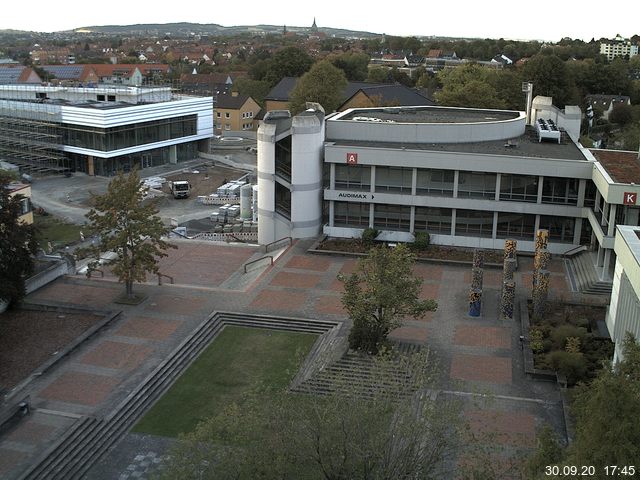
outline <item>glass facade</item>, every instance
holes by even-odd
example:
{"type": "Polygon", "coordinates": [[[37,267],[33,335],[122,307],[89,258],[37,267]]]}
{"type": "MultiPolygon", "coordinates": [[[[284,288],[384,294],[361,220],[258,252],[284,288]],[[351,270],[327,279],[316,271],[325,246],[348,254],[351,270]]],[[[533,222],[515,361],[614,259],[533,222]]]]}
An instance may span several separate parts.
{"type": "Polygon", "coordinates": [[[415,232],[424,232],[451,235],[451,229],[452,209],[448,208],[420,207],[415,207],[415,215],[414,228],[415,232]]]}
{"type": "MultiPolygon", "coordinates": [[[[547,216],[541,215],[540,218],[539,229],[547,229],[549,232],[549,237],[551,241],[563,243],[573,243],[575,224],[575,219],[571,217],[547,216]]],[[[583,222],[583,228],[585,223],[589,222],[583,222]]]]}
{"type": "Polygon", "coordinates": [[[369,214],[370,208],[368,203],[362,203],[340,202],[336,201],[334,204],[334,225],[341,227],[366,228],[369,226],[369,214]]]}
{"type": "Polygon", "coordinates": [[[456,217],[455,236],[470,236],[491,237],[493,228],[493,212],[459,209],[458,209],[456,211],[456,217]]]}
{"type": "Polygon", "coordinates": [[[496,173],[470,172],[459,171],[458,188],[458,197],[462,198],[466,197],[471,198],[476,198],[495,199],[496,185],[496,173]]]}
{"type": "Polygon", "coordinates": [[[290,190],[286,187],[275,181],[275,211],[279,214],[290,220],[291,216],[291,194],[290,190]]]}
{"type": "Polygon", "coordinates": [[[578,188],[579,180],[575,178],[544,177],[543,182],[542,203],[560,204],[569,205],[577,205],[578,197],[578,188]]]}
{"type": "Polygon", "coordinates": [[[371,179],[371,166],[362,166],[356,165],[352,166],[348,165],[343,165],[335,164],[335,189],[342,190],[355,190],[370,191],[371,179]]]}
{"type": "Polygon", "coordinates": [[[455,173],[453,170],[427,169],[417,169],[417,178],[416,193],[419,195],[431,195],[453,197],[455,173]]]}
{"type": "Polygon", "coordinates": [[[530,175],[521,175],[501,174],[500,193],[500,200],[530,202],[534,203],[537,202],[538,185],[539,177],[530,175]]]}
{"type": "Polygon", "coordinates": [[[535,223],[536,215],[532,214],[512,213],[498,212],[497,234],[497,238],[509,238],[529,240],[533,240],[534,238],[535,223]]]}
{"type": "Polygon", "coordinates": [[[275,174],[290,182],[291,180],[291,136],[288,136],[275,143],[275,174]]]}
{"type": "Polygon", "coordinates": [[[409,206],[395,205],[375,204],[374,207],[374,227],[378,229],[387,230],[396,230],[409,232],[410,228],[410,219],[411,209],[409,206]]]}
{"type": "Polygon", "coordinates": [[[78,125],[64,124],[61,127],[62,142],[66,145],[100,151],[111,151],[195,135],[197,131],[197,115],[184,116],[103,129],[104,128],[88,127],[78,125]]]}
{"type": "Polygon", "coordinates": [[[375,174],[375,192],[393,192],[398,193],[411,194],[413,169],[412,168],[392,167],[376,167],[375,174]]]}

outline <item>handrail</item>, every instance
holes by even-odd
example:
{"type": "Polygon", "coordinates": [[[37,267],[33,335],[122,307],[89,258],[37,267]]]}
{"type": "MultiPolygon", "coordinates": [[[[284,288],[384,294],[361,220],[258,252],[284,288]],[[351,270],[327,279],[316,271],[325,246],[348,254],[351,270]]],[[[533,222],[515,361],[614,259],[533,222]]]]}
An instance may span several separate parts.
{"type": "Polygon", "coordinates": [[[274,259],[272,255],[266,255],[250,262],[244,264],[244,272],[246,275],[247,271],[247,266],[254,264],[262,260],[269,259],[270,259],[270,265],[274,265],[274,259]]]}
{"type": "Polygon", "coordinates": [[[171,276],[157,272],[158,280],[158,285],[162,285],[162,277],[165,277],[169,279],[170,283],[170,284],[174,284],[174,278],[171,276]]]}
{"type": "Polygon", "coordinates": [[[563,253],[561,257],[565,258],[581,251],[587,250],[587,246],[583,245],[579,245],[563,253]]]}
{"type": "Polygon", "coordinates": [[[93,273],[96,272],[100,273],[101,278],[104,278],[104,271],[96,268],[97,269],[92,269],[88,271],[88,278],[91,278],[93,273]]]}
{"type": "Polygon", "coordinates": [[[263,246],[264,250],[264,253],[268,253],[270,247],[281,242],[285,240],[288,240],[290,246],[292,244],[293,240],[291,236],[287,236],[289,237],[283,237],[270,243],[263,246]]]}

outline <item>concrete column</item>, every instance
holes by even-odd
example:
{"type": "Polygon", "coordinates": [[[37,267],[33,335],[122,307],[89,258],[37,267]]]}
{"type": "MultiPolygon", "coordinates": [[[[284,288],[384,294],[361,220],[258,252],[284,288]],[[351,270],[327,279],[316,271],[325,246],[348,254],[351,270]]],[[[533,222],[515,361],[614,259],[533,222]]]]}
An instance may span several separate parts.
{"type": "MultiPolygon", "coordinates": [[[[540,215],[536,215],[535,217],[534,228],[534,232],[536,232],[540,229],[540,215]]],[[[535,239],[535,233],[534,234],[534,241],[535,239]]]]}
{"type": "Polygon", "coordinates": [[[610,205],[605,201],[603,205],[603,208],[601,213],[602,215],[600,223],[601,226],[606,226],[607,224],[610,207],[610,205]]]}
{"type": "Polygon", "coordinates": [[[543,190],[544,176],[539,176],[538,182],[539,180],[538,187],[537,198],[537,202],[535,203],[541,204],[542,202],[542,194],[543,190]]]}
{"type": "Polygon", "coordinates": [[[457,170],[455,170],[454,174],[453,193],[453,198],[457,198],[458,196],[458,187],[459,175],[459,171],[457,170]]]}
{"type": "MultiPolygon", "coordinates": [[[[330,184],[329,186],[331,190],[334,190],[335,188],[335,165],[334,163],[330,163],[330,184]]],[[[333,205],[333,202],[331,202],[331,205],[333,205]]]]}
{"type": "Polygon", "coordinates": [[[334,226],[334,219],[335,207],[333,199],[332,201],[329,201],[329,226],[332,227],[334,226]]]}
{"type": "Polygon", "coordinates": [[[609,222],[607,234],[609,236],[611,236],[615,235],[615,220],[616,216],[617,206],[616,204],[611,204],[609,210],[609,222]]]}
{"type": "Polygon", "coordinates": [[[371,179],[370,184],[371,182],[370,188],[370,192],[373,193],[375,192],[376,172],[376,168],[375,166],[371,166],[371,179]]]}
{"type": "Polygon", "coordinates": [[[413,168],[412,171],[412,180],[411,193],[414,197],[416,195],[417,185],[417,168],[413,168]]]}
{"type": "Polygon", "coordinates": [[[596,267],[601,267],[604,263],[604,253],[605,249],[602,246],[598,245],[598,249],[596,261],[596,267]]]}
{"type": "Polygon", "coordinates": [[[575,245],[579,245],[580,241],[582,226],[583,219],[581,218],[576,218],[575,220],[574,231],[573,244],[575,245]]]}
{"type": "Polygon", "coordinates": [[[375,204],[371,203],[368,205],[370,206],[369,219],[369,228],[373,228],[374,226],[374,205],[375,204]]]}
{"type": "Polygon", "coordinates": [[[605,280],[608,276],[608,272],[610,267],[612,250],[610,249],[604,249],[604,254],[602,270],[599,272],[599,276],[600,280],[605,280]]]}
{"type": "Polygon", "coordinates": [[[170,146],[169,147],[169,163],[172,164],[176,164],[178,163],[177,156],[177,147],[176,145],[172,145],[170,146]]]}
{"type": "Polygon", "coordinates": [[[92,156],[87,156],[87,172],[89,176],[94,176],[95,174],[94,157],[92,156]]]}
{"type": "Polygon", "coordinates": [[[451,236],[454,236],[455,234],[456,216],[456,209],[452,209],[451,228],[451,236]]]}
{"type": "Polygon", "coordinates": [[[497,237],[497,232],[498,216],[498,212],[493,212],[493,218],[492,235],[492,239],[496,239],[497,237]]]}
{"type": "MultiPolygon", "coordinates": [[[[496,178],[496,187],[495,198],[494,196],[495,201],[499,201],[500,199],[501,179],[501,173],[497,173],[496,178]]],[[[493,224],[497,223],[497,219],[495,219],[493,224]]],[[[495,234],[494,232],[494,237],[492,238],[495,238],[495,234]]]]}
{"type": "Polygon", "coordinates": [[[585,179],[581,179],[580,181],[579,179],[578,193],[577,206],[579,207],[583,207],[584,205],[586,189],[586,181],[585,179]]]}
{"type": "MultiPolygon", "coordinates": [[[[409,231],[412,232],[416,231],[415,230],[415,206],[411,206],[410,209],[410,227],[409,231]]],[[[414,185],[414,192],[415,190],[415,183],[414,185]]]]}

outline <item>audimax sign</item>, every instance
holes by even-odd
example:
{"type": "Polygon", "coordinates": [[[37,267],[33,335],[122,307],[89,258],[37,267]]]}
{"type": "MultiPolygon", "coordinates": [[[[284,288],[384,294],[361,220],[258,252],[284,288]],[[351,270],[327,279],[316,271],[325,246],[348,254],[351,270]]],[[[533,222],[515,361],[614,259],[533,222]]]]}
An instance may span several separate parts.
{"type": "Polygon", "coordinates": [[[373,194],[369,193],[343,192],[338,192],[337,194],[337,198],[342,199],[347,199],[368,200],[372,200],[375,198],[373,194]]]}

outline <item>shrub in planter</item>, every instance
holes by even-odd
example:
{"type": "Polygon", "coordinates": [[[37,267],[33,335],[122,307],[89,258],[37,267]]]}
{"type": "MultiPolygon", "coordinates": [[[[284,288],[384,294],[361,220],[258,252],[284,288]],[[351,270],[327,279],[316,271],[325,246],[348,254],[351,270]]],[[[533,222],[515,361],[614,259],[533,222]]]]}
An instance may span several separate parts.
{"type": "Polygon", "coordinates": [[[566,376],[569,385],[575,385],[577,382],[586,378],[587,372],[587,361],[581,353],[571,353],[566,351],[559,350],[549,353],[546,357],[548,362],[554,370],[566,376]]]}
{"type": "Polygon", "coordinates": [[[531,350],[535,353],[541,353],[544,349],[543,337],[543,333],[540,329],[536,328],[531,328],[529,332],[529,341],[531,350]]]}
{"type": "Polygon", "coordinates": [[[424,251],[429,247],[430,243],[430,237],[429,233],[425,232],[416,232],[415,235],[415,239],[412,245],[412,248],[417,251],[424,251]]]}
{"type": "Polygon", "coordinates": [[[379,231],[373,228],[367,228],[363,231],[361,239],[363,243],[364,244],[369,247],[373,245],[375,238],[379,235],[379,231]]]}
{"type": "Polygon", "coordinates": [[[581,351],[581,342],[579,337],[567,337],[566,339],[565,350],[566,351],[570,353],[580,353],[581,351]]]}
{"type": "Polygon", "coordinates": [[[572,325],[561,325],[553,329],[550,333],[550,337],[553,343],[554,349],[561,350],[565,349],[566,339],[569,337],[577,337],[582,341],[587,333],[586,329],[572,325]]]}

